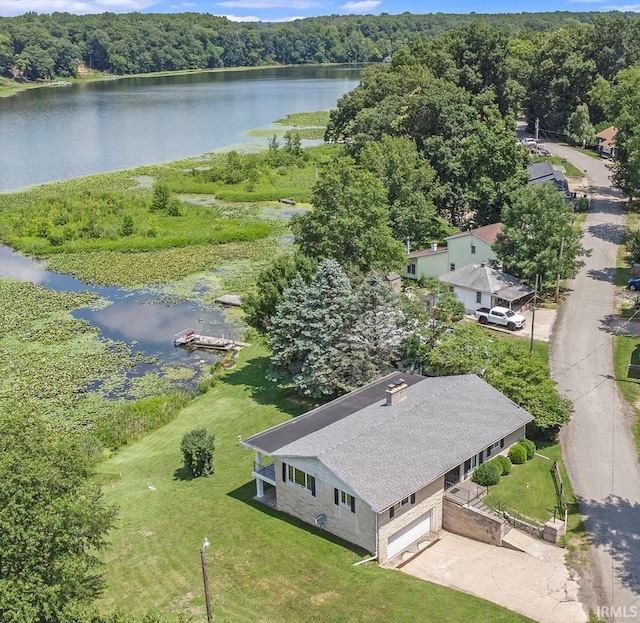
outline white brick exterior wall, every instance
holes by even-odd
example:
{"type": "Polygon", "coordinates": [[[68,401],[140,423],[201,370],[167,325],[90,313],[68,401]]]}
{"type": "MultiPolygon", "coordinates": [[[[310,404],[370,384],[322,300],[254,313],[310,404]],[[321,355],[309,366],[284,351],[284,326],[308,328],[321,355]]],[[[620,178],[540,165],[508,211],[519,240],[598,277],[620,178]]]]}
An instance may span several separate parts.
{"type": "Polygon", "coordinates": [[[434,533],[441,529],[444,485],[444,477],[441,477],[416,492],[415,504],[407,506],[395,512],[394,518],[390,518],[389,509],[378,515],[378,561],[383,565],[387,560],[387,544],[389,537],[415,520],[434,509],[431,529],[434,533]]]}
{"type": "Polygon", "coordinates": [[[316,477],[316,497],[312,495],[311,491],[291,482],[283,482],[282,475],[282,461],[276,460],[276,501],[277,509],[300,519],[315,526],[315,518],[322,513],[328,517],[323,529],[349,542],[357,545],[372,553],[375,552],[375,527],[376,515],[366,503],[356,497],[355,504],[355,514],[348,508],[335,504],[334,491],[334,486],[316,477]]]}

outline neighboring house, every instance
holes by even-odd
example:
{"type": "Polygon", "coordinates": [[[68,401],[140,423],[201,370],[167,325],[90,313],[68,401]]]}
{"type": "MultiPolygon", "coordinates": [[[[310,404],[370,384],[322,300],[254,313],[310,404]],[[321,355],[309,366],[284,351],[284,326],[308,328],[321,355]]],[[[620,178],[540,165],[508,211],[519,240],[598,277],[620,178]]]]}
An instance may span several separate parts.
{"type": "Polygon", "coordinates": [[[396,372],[307,413],[244,440],[243,445],[255,451],[254,475],[257,487],[257,499],[373,553],[382,564],[403,553],[407,548],[438,533],[449,512],[444,501],[445,489],[465,485],[464,481],[476,467],[490,457],[506,452],[510,446],[524,436],[526,425],[533,417],[476,375],[429,378],[396,372]]]}
{"type": "Polygon", "coordinates": [[[497,258],[491,248],[502,229],[502,223],[497,223],[471,230],[454,234],[445,238],[446,245],[439,248],[437,243],[433,242],[430,249],[410,252],[407,257],[407,264],[404,269],[403,276],[415,279],[425,276],[437,277],[471,263],[488,262],[497,258]]]}
{"type": "Polygon", "coordinates": [[[558,191],[569,196],[569,189],[567,180],[563,172],[559,169],[553,166],[546,160],[541,162],[533,163],[528,165],[529,184],[535,184],[552,183],[558,191]]]}
{"type": "Polygon", "coordinates": [[[604,157],[615,157],[616,153],[616,146],[615,141],[617,133],[617,127],[611,126],[596,134],[596,137],[598,141],[597,148],[598,152],[604,157]]]}
{"type": "Polygon", "coordinates": [[[393,272],[385,273],[385,281],[393,291],[397,293],[401,292],[402,288],[402,277],[397,273],[393,272]]]}
{"type": "Polygon", "coordinates": [[[460,269],[440,277],[440,281],[449,285],[451,290],[464,305],[467,312],[472,313],[481,307],[504,306],[518,311],[533,295],[534,290],[520,282],[517,278],[492,268],[483,263],[479,264],[470,264],[460,269]]]}

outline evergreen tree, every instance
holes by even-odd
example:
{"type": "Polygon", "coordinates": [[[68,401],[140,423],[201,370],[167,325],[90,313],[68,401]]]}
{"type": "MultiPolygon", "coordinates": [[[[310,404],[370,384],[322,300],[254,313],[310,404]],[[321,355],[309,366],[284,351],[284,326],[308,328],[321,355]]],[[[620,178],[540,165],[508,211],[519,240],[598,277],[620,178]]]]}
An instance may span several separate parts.
{"type": "Polygon", "coordinates": [[[345,377],[351,387],[358,387],[370,382],[394,369],[400,357],[401,344],[405,335],[404,324],[404,317],[398,298],[377,272],[371,271],[354,292],[351,303],[351,312],[353,316],[352,329],[347,333],[345,343],[345,354],[349,361],[345,377]]]}

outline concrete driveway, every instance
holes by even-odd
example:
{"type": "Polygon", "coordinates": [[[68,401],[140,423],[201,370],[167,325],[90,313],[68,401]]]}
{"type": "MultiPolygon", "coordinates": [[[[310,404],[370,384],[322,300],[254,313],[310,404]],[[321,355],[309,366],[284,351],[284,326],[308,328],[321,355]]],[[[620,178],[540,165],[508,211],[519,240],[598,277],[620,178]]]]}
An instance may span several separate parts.
{"type": "Polygon", "coordinates": [[[541,623],[583,623],[589,619],[582,605],[578,600],[579,583],[569,573],[564,560],[565,550],[540,541],[535,541],[534,555],[482,543],[450,533],[444,532],[441,540],[402,567],[401,571],[424,580],[465,592],[495,603],[541,623]]]}

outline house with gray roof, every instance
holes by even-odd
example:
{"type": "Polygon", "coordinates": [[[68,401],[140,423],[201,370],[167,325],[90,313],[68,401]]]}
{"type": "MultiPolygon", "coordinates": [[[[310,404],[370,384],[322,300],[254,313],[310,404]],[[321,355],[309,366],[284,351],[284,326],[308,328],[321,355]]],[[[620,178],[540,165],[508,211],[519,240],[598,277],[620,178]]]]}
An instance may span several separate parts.
{"type": "Polygon", "coordinates": [[[467,312],[472,313],[482,307],[504,306],[510,309],[519,310],[533,296],[534,290],[528,286],[522,284],[517,278],[490,267],[484,263],[479,264],[470,264],[440,277],[440,281],[449,285],[451,290],[464,305],[467,312]]]}
{"type": "Polygon", "coordinates": [[[374,554],[380,563],[386,563],[419,541],[439,532],[443,521],[445,490],[461,483],[484,461],[506,450],[525,435],[525,425],[533,420],[532,416],[477,376],[469,375],[430,378],[396,372],[289,421],[256,434],[241,442],[256,453],[252,476],[256,479],[257,499],[268,503],[277,509],[323,529],[374,554]]]}
{"type": "Polygon", "coordinates": [[[562,169],[553,166],[549,161],[535,162],[528,165],[529,184],[537,184],[550,183],[554,185],[557,190],[565,195],[569,195],[569,191],[568,182],[562,169]]]}

